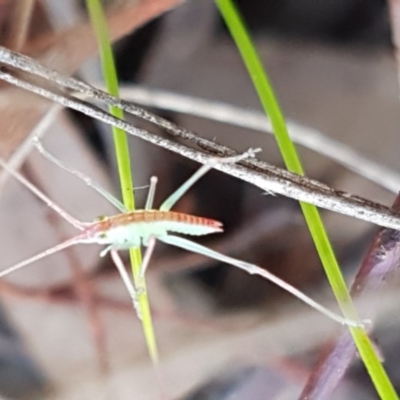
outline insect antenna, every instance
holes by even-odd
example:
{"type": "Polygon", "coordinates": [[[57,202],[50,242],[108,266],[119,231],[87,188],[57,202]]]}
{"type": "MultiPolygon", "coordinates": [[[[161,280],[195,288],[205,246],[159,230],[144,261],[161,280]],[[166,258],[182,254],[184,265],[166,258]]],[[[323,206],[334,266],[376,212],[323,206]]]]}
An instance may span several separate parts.
{"type": "MultiPolygon", "coordinates": [[[[17,180],[25,187],[63,218],[73,226],[82,231],[86,228],[87,224],[84,223],[76,219],[55,203],[21,174],[8,166],[6,162],[0,157],[0,166],[17,180]]],[[[1,278],[13,272],[31,264],[47,256],[60,251],[68,247],[70,247],[78,243],[87,236],[84,232],[42,252],[34,256],[12,266],[0,272],[0,278],[1,278]]]]}
{"type": "Polygon", "coordinates": [[[80,236],[82,235],[78,235],[74,237],[65,241],[38,254],[12,266],[0,272],[0,278],[1,278],[9,274],[29,265],[37,261],[50,255],[72,246],[79,243],[80,236]]]}
{"type": "Polygon", "coordinates": [[[72,225],[81,231],[85,229],[85,223],[82,222],[76,219],[63,209],[55,203],[41,191],[24,177],[18,172],[8,166],[4,159],[0,158],[0,166],[16,179],[24,186],[45,203],[49,207],[52,209],[64,219],[72,225]]]}
{"type": "Polygon", "coordinates": [[[119,211],[123,213],[128,211],[124,204],[119,201],[119,200],[91,178],[83,173],[75,169],[69,167],[64,164],[57,158],[48,152],[44,147],[37,136],[33,141],[36,148],[41,155],[54,164],[58,167],[66,171],[75,176],[82,181],[88,186],[94,190],[116,207],[119,211]]]}

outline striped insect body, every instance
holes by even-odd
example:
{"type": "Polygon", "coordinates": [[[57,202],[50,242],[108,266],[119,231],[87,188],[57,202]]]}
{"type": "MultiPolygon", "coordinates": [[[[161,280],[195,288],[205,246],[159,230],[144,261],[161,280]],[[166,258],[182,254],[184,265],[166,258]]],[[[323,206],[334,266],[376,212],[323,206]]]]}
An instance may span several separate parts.
{"type": "Polygon", "coordinates": [[[342,324],[353,326],[363,326],[363,322],[349,320],[331,311],[309,297],[302,292],[268,271],[256,265],[230,257],[189,240],[173,234],[200,236],[222,231],[222,224],[218,221],[177,212],[169,211],[190,188],[198,180],[218,163],[235,163],[249,157],[253,157],[256,151],[251,149],[242,155],[224,158],[210,158],[209,162],[200,168],[169,197],[164,201],[159,210],[152,209],[157,178],[153,177],[150,182],[150,187],[145,209],[141,210],[130,211],[117,199],[89,178],[80,172],[64,166],[59,160],[47,152],[37,140],[35,146],[45,157],[58,166],[76,176],[112,203],[121,213],[114,216],[102,217],[92,223],[85,223],[77,220],[51,200],[35,186],[20,174],[9,167],[5,161],[0,158],[0,165],[51,208],[72,225],[80,231],[76,236],[0,272],[0,278],[59,251],[79,243],[93,243],[107,246],[99,255],[104,256],[110,254],[132,299],[134,307],[138,310],[137,303],[136,289],[121,260],[117,250],[124,250],[142,245],[147,247],[143,260],[140,275],[143,278],[157,240],[167,244],[200,254],[231,265],[241,269],[249,273],[258,275],[272,282],[331,319],[342,324]]]}
{"type": "Polygon", "coordinates": [[[223,231],[221,222],[214,220],[182,213],[169,211],[147,210],[137,210],[133,212],[107,217],[102,217],[88,226],[85,230],[80,241],[82,243],[94,243],[102,245],[111,245],[118,250],[125,250],[142,245],[147,246],[150,237],[161,238],[172,232],[186,235],[199,236],[223,231]]]}

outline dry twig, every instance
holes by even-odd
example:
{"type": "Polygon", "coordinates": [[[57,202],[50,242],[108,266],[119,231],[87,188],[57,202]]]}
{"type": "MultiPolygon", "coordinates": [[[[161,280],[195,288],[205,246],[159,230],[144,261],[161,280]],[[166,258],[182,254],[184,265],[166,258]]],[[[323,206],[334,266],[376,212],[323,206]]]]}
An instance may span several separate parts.
{"type": "MultiPolygon", "coordinates": [[[[1,47],[0,52],[0,62],[43,78],[57,85],[59,89],[47,89],[20,78],[4,69],[0,73],[0,79],[67,107],[71,108],[111,125],[116,126],[135,136],[139,137],[154,144],[201,163],[206,163],[210,157],[206,153],[193,149],[138,128],[128,122],[120,120],[99,108],[65,93],[66,89],[79,92],[111,105],[124,109],[128,113],[132,114],[155,124],[174,136],[196,145],[205,151],[224,156],[235,154],[230,148],[205,139],[198,135],[174,124],[147,111],[114,97],[79,80],[67,77],[53,70],[48,69],[30,58],[1,47]]],[[[249,160],[238,165],[218,164],[215,168],[257,186],[268,193],[277,193],[327,209],[374,223],[381,226],[394,229],[400,229],[400,218],[397,213],[385,206],[351,194],[333,189],[328,186],[317,181],[300,176],[258,160],[249,160]]]]}

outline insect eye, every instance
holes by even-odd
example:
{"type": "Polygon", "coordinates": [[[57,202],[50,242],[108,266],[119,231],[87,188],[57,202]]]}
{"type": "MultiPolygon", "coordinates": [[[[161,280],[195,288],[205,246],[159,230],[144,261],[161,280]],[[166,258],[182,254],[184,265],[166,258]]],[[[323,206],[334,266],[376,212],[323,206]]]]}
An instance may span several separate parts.
{"type": "Polygon", "coordinates": [[[100,238],[102,239],[106,239],[107,238],[107,234],[105,232],[101,232],[99,235],[100,238]]]}

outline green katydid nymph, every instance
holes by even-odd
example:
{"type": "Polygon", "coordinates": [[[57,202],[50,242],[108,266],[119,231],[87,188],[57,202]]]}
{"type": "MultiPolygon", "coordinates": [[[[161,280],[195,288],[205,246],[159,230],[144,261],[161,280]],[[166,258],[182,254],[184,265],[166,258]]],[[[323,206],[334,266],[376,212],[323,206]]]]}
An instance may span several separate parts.
{"type": "Polygon", "coordinates": [[[80,172],[67,167],[51,154],[47,152],[39,141],[35,139],[35,147],[44,156],[59,167],[75,175],[108,200],[121,212],[113,216],[104,217],[89,223],[79,221],[52,201],[42,192],[18,172],[10,168],[4,160],[0,159],[0,165],[10,174],[64,219],[80,231],[77,235],[32,257],[18,263],[0,272],[0,278],[61,250],[80,243],[94,243],[107,246],[99,255],[104,256],[109,253],[121,276],[136,309],[137,309],[137,288],[126,271],[118,252],[143,245],[147,248],[143,260],[140,274],[144,276],[157,240],[183,249],[203,255],[239,268],[251,274],[258,275],[272,282],[331,319],[342,324],[352,326],[362,326],[361,322],[349,320],[331,311],[309,297],[302,292],[261,267],[227,256],[175,234],[198,236],[222,232],[222,223],[214,220],[182,213],[170,211],[177,201],[189,190],[191,186],[218,163],[235,163],[254,155],[258,150],[251,149],[240,155],[222,158],[216,157],[210,157],[208,162],[201,167],[169,197],[164,201],[159,210],[152,209],[157,179],[152,176],[145,208],[141,210],[130,211],[115,197],[84,174],[80,172]]]}

